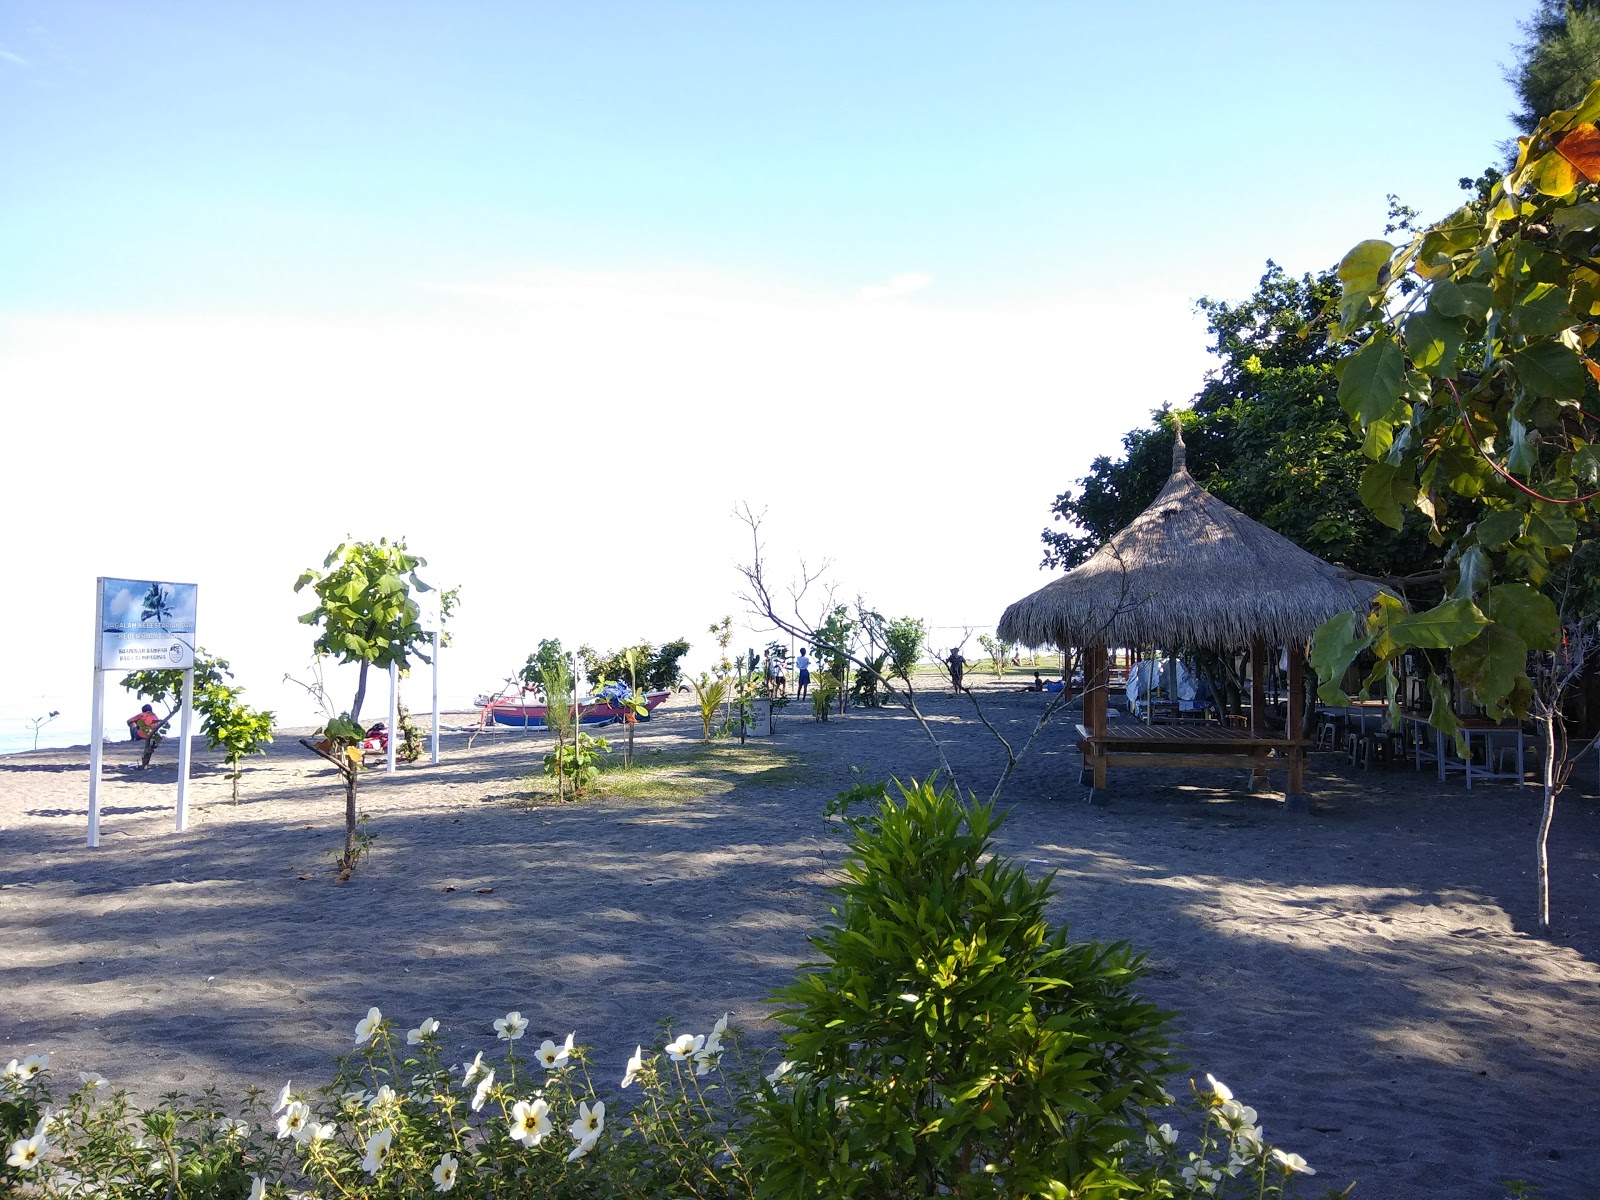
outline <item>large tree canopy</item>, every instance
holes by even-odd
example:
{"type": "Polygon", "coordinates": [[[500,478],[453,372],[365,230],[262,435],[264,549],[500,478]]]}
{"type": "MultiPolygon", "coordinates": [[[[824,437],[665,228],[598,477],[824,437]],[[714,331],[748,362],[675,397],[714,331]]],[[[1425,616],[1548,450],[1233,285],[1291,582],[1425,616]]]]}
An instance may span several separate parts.
{"type": "MultiPolygon", "coordinates": [[[[1334,271],[1295,278],[1270,261],[1254,295],[1241,302],[1201,300],[1218,363],[1182,419],[1191,474],[1218,497],[1320,556],[1368,573],[1403,574],[1437,562],[1437,551],[1428,545],[1425,522],[1416,516],[1397,532],[1378,523],[1362,503],[1360,485],[1367,460],[1338,403],[1335,364],[1344,351],[1326,337],[1340,289],[1334,271]]],[[[1044,530],[1045,567],[1071,567],[1082,561],[1152,502],[1170,474],[1174,416],[1166,407],[1155,414],[1155,426],[1131,431],[1123,439],[1123,458],[1098,457],[1077,488],[1057,496],[1052,512],[1068,528],[1044,530]]]]}
{"type": "Polygon", "coordinates": [[[1506,80],[1515,91],[1522,108],[1510,118],[1522,133],[1531,134],[1542,119],[1557,110],[1574,108],[1581,102],[1593,81],[1600,76],[1600,2],[1594,0],[1542,0],[1532,17],[1519,25],[1527,40],[1518,47],[1518,61],[1506,71],[1506,80]]]}

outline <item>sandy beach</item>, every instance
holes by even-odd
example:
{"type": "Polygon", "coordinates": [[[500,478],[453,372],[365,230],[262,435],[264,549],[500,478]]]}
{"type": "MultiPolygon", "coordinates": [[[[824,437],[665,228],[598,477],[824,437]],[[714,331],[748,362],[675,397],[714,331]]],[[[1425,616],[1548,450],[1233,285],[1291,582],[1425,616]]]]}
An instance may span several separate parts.
{"type": "MultiPolygon", "coordinates": [[[[538,1037],[576,1033],[617,1065],[665,1019],[702,1030],[726,1009],[759,1041],[775,1039],[766,999],[807,957],[806,933],[826,918],[831,872],[844,843],[821,809],[859,767],[870,777],[926,775],[938,760],[904,710],[859,711],[820,725],[791,707],[761,744],[789,760],[722,793],[677,802],[602,800],[563,805],[529,803],[527,782],[547,744],[543,734],[445,735],[442,764],[371,772],[361,789],[374,847],[348,883],[336,883],[331,860],[342,841],[342,794],[329,768],[284,736],[248,769],[235,807],[217,756],[197,750],[189,831],[172,830],[175,770],[170,746],[142,773],[131,745],[107,750],[101,848],[86,849],[87,750],[46,750],[0,759],[0,1058],[48,1050],[60,1071],[96,1070],[147,1099],[168,1088],[241,1090],[323,1080],[369,1004],[409,1024],[431,1015],[465,1055],[491,1044],[493,1018],[520,1008],[538,1037]]],[[[1109,806],[1086,805],[1068,719],[1057,719],[1008,784],[1003,851],[1059,877],[1054,912],[1079,937],[1130,940],[1150,954],[1145,993],[1177,1014],[1173,1029],[1194,1072],[1212,1071],[1254,1106],[1273,1141],[1303,1153],[1329,1186],[1357,1181],[1362,1200],[1499,1198],[1498,1180],[1528,1179],[1550,1200],[1600,1194],[1600,808],[1592,759],[1582,765],[1552,834],[1554,939],[1538,937],[1532,879],[1537,791],[1398,770],[1360,771],[1327,753],[1313,757],[1311,816],[1285,816],[1271,796],[1247,795],[1238,772],[1114,772],[1109,806]]],[[[1003,758],[962,701],[938,694],[925,706],[963,785],[988,794],[1003,758]]],[[[700,719],[680,696],[639,732],[641,754],[697,744],[700,719]]],[[[1025,736],[1043,703],[1039,695],[993,691],[985,699],[1006,734],[1025,736]]]]}

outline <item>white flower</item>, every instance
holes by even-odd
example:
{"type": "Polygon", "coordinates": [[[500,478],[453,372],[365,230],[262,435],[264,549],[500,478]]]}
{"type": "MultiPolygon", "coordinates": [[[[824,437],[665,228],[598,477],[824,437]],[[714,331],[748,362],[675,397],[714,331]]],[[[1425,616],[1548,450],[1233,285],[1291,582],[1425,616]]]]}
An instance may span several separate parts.
{"type": "Polygon", "coordinates": [[[8,1063],[4,1073],[7,1078],[13,1078],[23,1082],[29,1082],[49,1066],[51,1055],[47,1054],[26,1056],[19,1061],[14,1059],[8,1063]]]}
{"type": "Polygon", "coordinates": [[[593,1150],[598,1141],[598,1135],[592,1135],[579,1140],[567,1157],[566,1162],[572,1162],[584,1157],[593,1150]]]}
{"type": "Polygon", "coordinates": [[[433,1170],[432,1177],[436,1190],[443,1192],[448,1192],[454,1187],[457,1179],[459,1163],[455,1156],[446,1152],[433,1170]]]}
{"type": "Polygon", "coordinates": [[[625,1089],[633,1084],[638,1073],[642,1070],[644,1063],[642,1056],[642,1046],[636,1045],[635,1053],[628,1061],[625,1073],[620,1086],[625,1089]]]}
{"type": "Polygon", "coordinates": [[[10,1145],[8,1155],[5,1161],[7,1165],[26,1172],[36,1166],[48,1147],[47,1137],[40,1132],[28,1138],[17,1140],[10,1145]]]}
{"type": "Polygon", "coordinates": [[[382,1084],[369,1103],[369,1108],[375,1111],[381,1107],[396,1103],[398,1099],[398,1094],[390,1085],[382,1084]]]}
{"type": "Polygon", "coordinates": [[[249,1196],[249,1200],[264,1200],[266,1193],[266,1185],[265,1180],[261,1177],[252,1177],[252,1184],[249,1196]]]}
{"type": "Polygon", "coordinates": [[[293,1101],[286,1108],[277,1123],[277,1138],[282,1139],[293,1137],[298,1139],[306,1123],[312,1116],[308,1105],[300,1101],[293,1101]]]}
{"type": "Polygon", "coordinates": [[[702,1035],[683,1034],[664,1047],[671,1059],[676,1062],[684,1062],[704,1047],[706,1038],[702,1035]]]}
{"type": "Polygon", "coordinates": [[[1236,1134],[1254,1130],[1258,1114],[1255,1110],[1232,1099],[1225,1099],[1217,1107],[1217,1118],[1219,1123],[1225,1130],[1236,1134]]]}
{"type": "Polygon", "coordinates": [[[705,1046],[693,1054],[693,1059],[696,1076],[704,1076],[715,1066],[720,1062],[721,1050],[720,1045],[714,1046],[708,1038],[705,1046]]]}
{"type": "Polygon", "coordinates": [[[725,1033],[729,1023],[730,1013],[724,1013],[722,1017],[714,1024],[712,1035],[720,1039],[721,1035],[725,1033]]]}
{"type": "Polygon", "coordinates": [[[271,1111],[271,1115],[276,1115],[288,1106],[292,1099],[292,1080],[286,1082],[284,1087],[280,1093],[276,1103],[271,1111]]]}
{"type": "Polygon", "coordinates": [[[1273,1159],[1283,1168],[1285,1175],[1296,1173],[1311,1175],[1316,1173],[1301,1155],[1274,1148],[1271,1153],[1273,1159]]]}
{"type": "Polygon", "coordinates": [[[419,1044],[426,1038],[436,1033],[439,1027],[439,1022],[431,1017],[422,1021],[419,1026],[407,1032],[407,1042],[410,1046],[419,1044]]]}
{"type": "Polygon", "coordinates": [[[834,1102],[834,1111],[837,1116],[843,1116],[848,1110],[850,1106],[850,1102],[848,1097],[842,1095],[837,1097],[834,1102]]]}
{"type": "Polygon", "coordinates": [[[483,1073],[489,1069],[484,1066],[482,1052],[479,1052],[470,1064],[464,1064],[464,1075],[462,1083],[463,1087],[471,1086],[475,1080],[483,1073]]]}
{"type": "Polygon", "coordinates": [[[296,1135],[296,1140],[303,1144],[307,1144],[324,1141],[333,1137],[337,1131],[336,1125],[332,1123],[321,1123],[314,1120],[308,1122],[302,1131],[296,1135]]]}
{"type": "Polygon", "coordinates": [[[572,1124],[569,1131],[572,1137],[579,1142],[596,1139],[603,1130],[605,1122],[605,1105],[603,1101],[596,1101],[592,1107],[586,1103],[580,1102],[578,1117],[572,1124]]]}
{"type": "Polygon", "coordinates": [[[104,1077],[95,1072],[89,1071],[78,1072],[79,1080],[85,1089],[92,1091],[97,1090],[108,1082],[104,1077]]]}
{"type": "Polygon", "coordinates": [[[909,1003],[916,1003],[920,1001],[921,997],[918,993],[907,992],[899,995],[899,1000],[909,1003]]]}
{"type": "Polygon", "coordinates": [[[547,1038],[536,1053],[536,1057],[547,1071],[560,1069],[567,1065],[574,1047],[575,1033],[570,1033],[562,1046],[558,1047],[547,1038]]]}
{"type": "Polygon", "coordinates": [[[779,1062],[774,1070],[765,1077],[768,1083],[775,1085],[792,1072],[796,1066],[795,1062],[784,1060],[779,1062]]]}
{"type": "Polygon", "coordinates": [[[355,1039],[356,1045],[364,1044],[372,1038],[381,1027],[383,1020],[381,1010],[374,1006],[369,1008],[367,1015],[355,1027],[355,1039]]]}
{"type": "Polygon", "coordinates": [[[531,1102],[518,1101],[514,1104],[510,1118],[510,1137],[527,1146],[537,1146],[552,1129],[552,1124],[548,1117],[549,1105],[543,1098],[537,1098],[531,1102]]]}
{"type": "Polygon", "coordinates": [[[1169,1124],[1163,1122],[1154,1133],[1146,1135],[1146,1144],[1152,1153],[1161,1153],[1167,1148],[1175,1146],[1178,1140],[1178,1132],[1169,1124]]]}
{"type": "Polygon", "coordinates": [[[1210,1091],[1218,1101],[1228,1101],[1233,1099],[1233,1093],[1226,1085],[1208,1073],[1206,1077],[1210,1086],[1210,1091]]]}
{"type": "Polygon", "coordinates": [[[1250,1128],[1235,1135],[1231,1148],[1230,1173],[1236,1174],[1239,1170],[1251,1167],[1265,1155],[1266,1148],[1258,1128],[1250,1128]]]}
{"type": "Polygon", "coordinates": [[[518,1010],[509,1011],[503,1018],[494,1020],[494,1024],[499,1040],[514,1041],[519,1039],[524,1035],[529,1023],[518,1010]]]}
{"type": "Polygon", "coordinates": [[[474,1112],[480,1111],[488,1097],[495,1078],[495,1073],[491,1068],[478,1084],[470,1103],[470,1109],[474,1112]]]}
{"type": "Polygon", "coordinates": [[[393,1132],[387,1128],[372,1135],[367,1141],[365,1148],[365,1156],[362,1166],[364,1171],[370,1175],[377,1175],[392,1150],[393,1132]]]}
{"type": "Polygon", "coordinates": [[[244,1139],[248,1134],[251,1126],[245,1121],[228,1118],[224,1118],[218,1122],[217,1129],[218,1135],[225,1140],[244,1139]]]}
{"type": "Polygon", "coordinates": [[[365,1108],[372,1098],[372,1094],[363,1089],[342,1093],[341,1100],[346,1108],[365,1108]]]}

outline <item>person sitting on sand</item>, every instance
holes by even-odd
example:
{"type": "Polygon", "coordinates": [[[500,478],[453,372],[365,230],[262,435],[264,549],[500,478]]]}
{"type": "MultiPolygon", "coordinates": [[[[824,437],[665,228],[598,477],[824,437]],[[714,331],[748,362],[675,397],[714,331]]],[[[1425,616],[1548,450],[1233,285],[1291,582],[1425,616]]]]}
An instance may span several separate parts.
{"type": "Polygon", "coordinates": [[[155,732],[160,723],[150,704],[144,704],[139,713],[128,719],[127,724],[130,730],[130,740],[140,741],[149,739],[155,732]]]}
{"type": "Polygon", "coordinates": [[[1040,673],[1036,670],[1034,674],[1033,682],[1019,689],[1027,692],[1044,692],[1046,684],[1040,673]]]}

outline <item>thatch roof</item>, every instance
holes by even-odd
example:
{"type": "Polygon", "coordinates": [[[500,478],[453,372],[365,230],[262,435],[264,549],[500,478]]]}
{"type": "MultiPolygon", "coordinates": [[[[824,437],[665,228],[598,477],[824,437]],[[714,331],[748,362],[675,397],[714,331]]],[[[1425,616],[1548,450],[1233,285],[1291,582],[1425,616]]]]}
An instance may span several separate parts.
{"type": "Polygon", "coordinates": [[[1340,612],[1366,609],[1376,589],[1370,584],[1350,581],[1335,567],[1247,517],[1200,487],[1188,472],[1180,428],[1173,454],[1173,471],[1164,489],[1150,506],[1083,564],[1005,610],[998,627],[1000,638],[1030,646],[1057,645],[1078,646],[1103,640],[1109,645],[1172,648],[1183,646],[1240,647],[1259,637],[1274,645],[1307,640],[1322,622],[1340,612]]]}

